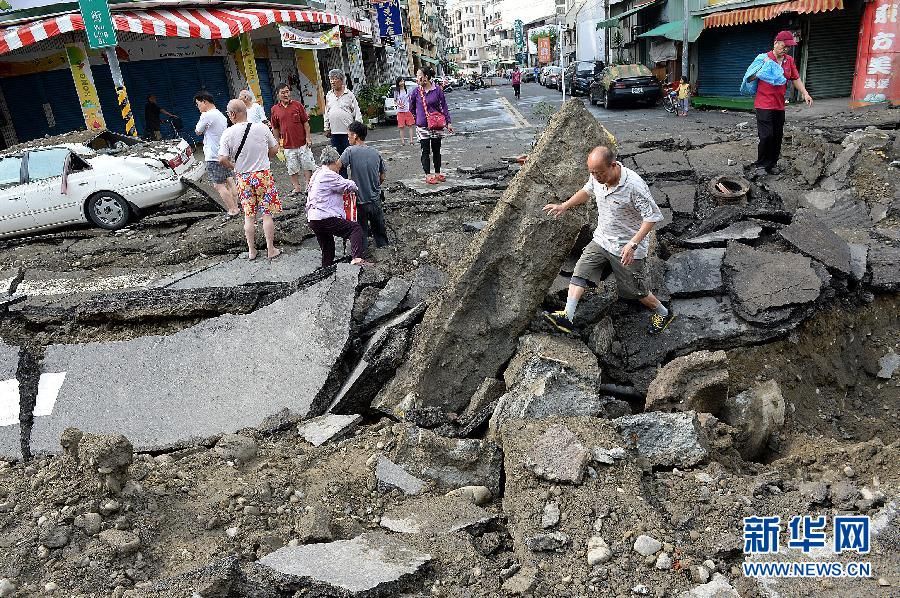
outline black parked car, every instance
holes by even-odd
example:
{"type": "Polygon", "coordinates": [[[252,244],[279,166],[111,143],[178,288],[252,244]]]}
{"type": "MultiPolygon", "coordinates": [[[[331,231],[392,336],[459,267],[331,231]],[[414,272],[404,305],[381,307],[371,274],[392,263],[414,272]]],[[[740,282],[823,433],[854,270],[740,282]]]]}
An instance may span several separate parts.
{"type": "Polygon", "coordinates": [[[614,105],[630,105],[641,104],[654,105],[662,95],[662,86],[659,80],[655,78],[646,66],[638,64],[629,64],[610,66],[604,69],[599,77],[594,80],[590,90],[590,99],[592,104],[602,103],[605,108],[609,108],[614,105]]]}
{"type": "MultiPolygon", "coordinates": [[[[565,72],[565,79],[566,91],[572,95],[588,95],[590,92],[590,88],[595,76],[597,62],[593,61],[577,61],[567,66],[565,72]]],[[[562,87],[562,82],[560,81],[556,88],[561,91],[562,87]]]]}

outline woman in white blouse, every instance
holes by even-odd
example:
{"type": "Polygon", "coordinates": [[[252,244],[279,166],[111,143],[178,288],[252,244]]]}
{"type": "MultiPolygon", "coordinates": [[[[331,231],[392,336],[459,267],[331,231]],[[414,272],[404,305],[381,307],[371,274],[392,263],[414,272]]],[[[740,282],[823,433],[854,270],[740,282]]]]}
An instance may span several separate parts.
{"type": "Polygon", "coordinates": [[[261,123],[268,124],[268,120],[265,113],[263,106],[256,102],[256,99],[253,93],[246,89],[240,91],[238,98],[247,106],[247,122],[254,123],[261,123]]]}

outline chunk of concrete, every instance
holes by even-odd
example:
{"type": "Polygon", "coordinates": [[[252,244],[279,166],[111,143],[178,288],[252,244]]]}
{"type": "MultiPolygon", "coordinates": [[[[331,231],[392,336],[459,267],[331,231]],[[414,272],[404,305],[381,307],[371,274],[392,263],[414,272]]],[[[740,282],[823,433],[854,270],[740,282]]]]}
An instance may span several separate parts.
{"type": "Polygon", "coordinates": [[[900,355],[899,355],[891,350],[879,359],[879,370],[876,375],[879,378],[888,380],[892,378],[895,372],[900,366],[900,355]]]}
{"type": "Polygon", "coordinates": [[[612,421],[628,446],[649,460],[651,465],[659,467],[691,467],[703,461],[708,456],[708,443],[694,412],[674,413],[652,412],[622,417],[612,421]]]}
{"type": "Polygon", "coordinates": [[[614,140],[581,103],[572,101],[567,103],[555,114],[524,167],[513,180],[494,210],[487,226],[467,248],[454,272],[454,279],[427,312],[416,336],[410,358],[380,395],[378,407],[391,412],[409,399],[418,407],[435,406],[458,414],[484,378],[493,376],[514,353],[517,339],[526,329],[556,276],[583,224],[583,214],[572,213],[557,219],[547,218],[540,209],[550,200],[565,198],[582,186],[588,178],[584,160],[593,147],[600,145],[614,146],[614,140]]]}
{"type": "Polygon", "coordinates": [[[740,221],[730,225],[723,229],[713,232],[691,238],[682,241],[684,245],[696,247],[721,247],[726,245],[729,241],[744,240],[753,240],[758,239],[761,234],[763,229],[760,225],[753,223],[744,221],[740,221]]]}
{"type": "Polygon", "coordinates": [[[380,520],[380,525],[390,531],[406,534],[444,535],[486,523],[495,518],[489,512],[462,498],[439,496],[406,501],[401,505],[384,513],[380,520]]]}
{"type": "Polygon", "coordinates": [[[758,322],[765,321],[763,312],[783,307],[813,302],[820,296],[823,282],[813,268],[809,258],[791,253],[756,250],[740,243],[730,243],[723,264],[726,274],[726,283],[731,295],[736,301],[735,308],[743,318],[758,322]]]}
{"type": "Polygon", "coordinates": [[[785,401],[778,383],[774,380],[769,380],[753,387],[727,400],[721,414],[723,421],[738,429],[739,433],[735,439],[736,447],[744,459],[751,460],[762,454],[771,435],[784,425],[785,417],[785,401]]]}
{"type": "Polygon", "coordinates": [[[900,290],[900,248],[886,245],[880,243],[869,246],[868,267],[872,275],[871,282],[872,287],[880,291],[895,291],[900,290]]]}
{"type": "Polygon", "coordinates": [[[648,388],[645,407],[647,411],[694,411],[718,414],[728,396],[729,382],[729,373],[727,367],[727,357],[725,351],[710,351],[702,350],[674,359],[663,367],[648,388]]]}
{"type": "Polygon", "coordinates": [[[128,470],[133,461],[134,450],[131,442],[122,434],[94,434],[82,432],[76,428],[67,428],[60,437],[60,444],[66,455],[79,465],[84,475],[84,482],[94,489],[100,489],[111,494],[119,494],[128,479],[128,470]]]}
{"type": "Polygon", "coordinates": [[[721,269],[725,254],[725,249],[720,248],[688,250],[674,255],[666,262],[665,287],[672,296],[692,296],[721,294],[724,290],[724,286],[721,269]]]}
{"type": "Polygon", "coordinates": [[[713,576],[713,580],[705,584],[699,585],[690,590],[679,593],[678,598],[741,598],[741,596],[728,582],[727,578],[723,574],[715,573],[713,576]]]}
{"type": "Polygon", "coordinates": [[[425,482],[412,475],[401,466],[382,456],[379,456],[375,468],[375,476],[380,487],[394,488],[398,488],[408,495],[417,495],[425,488],[425,482]]]}
{"type": "Polygon", "coordinates": [[[591,457],[590,452],[583,446],[575,435],[563,425],[554,425],[539,437],[529,452],[524,466],[538,477],[547,481],[580,484],[582,480],[591,457]]]}
{"type": "Polygon", "coordinates": [[[495,442],[488,440],[446,438],[428,430],[413,426],[408,426],[396,438],[396,447],[393,457],[406,470],[418,477],[435,482],[439,488],[453,489],[465,486],[485,486],[494,494],[499,494],[503,458],[501,449],[495,442]]]}
{"type": "Polygon", "coordinates": [[[505,392],[506,388],[504,382],[496,378],[485,378],[476,390],[465,409],[460,415],[458,422],[460,436],[469,436],[488,421],[492,415],[498,401],[505,392]]]}
{"type": "Polygon", "coordinates": [[[413,581],[423,566],[432,559],[431,555],[409,547],[398,539],[384,534],[366,533],[349,540],[341,540],[333,542],[281,548],[261,558],[259,564],[290,579],[296,580],[315,593],[329,592],[333,595],[347,596],[398,595],[406,583],[413,581]]]}
{"type": "Polygon", "coordinates": [[[359,415],[346,415],[326,414],[301,422],[298,427],[298,434],[308,442],[314,446],[319,446],[330,440],[346,433],[363,418],[359,415]]]}
{"type": "Polygon", "coordinates": [[[362,323],[363,327],[367,328],[388,317],[395,314],[406,297],[411,287],[411,283],[400,277],[392,277],[378,294],[374,304],[368,311],[362,323]]]}
{"type": "Polygon", "coordinates": [[[19,347],[5,344],[0,339],[0,459],[16,461],[22,458],[21,449],[20,426],[20,398],[19,383],[17,376],[20,352],[19,347]]]}
{"type": "Polygon", "coordinates": [[[857,280],[861,280],[866,274],[867,267],[868,245],[861,243],[848,243],[848,247],[850,252],[850,272],[852,277],[857,280]]]}
{"type": "Polygon", "coordinates": [[[822,263],[827,266],[845,274],[850,274],[850,250],[846,242],[842,239],[817,216],[814,210],[804,208],[797,211],[794,216],[791,225],[778,232],[780,236],[802,253],[822,263]]]}
{"type": "Polygon", "coordinates": [[[521,337],[518,342],[516,353],[502,375],[508,389],[529,380],[537,372],[551,369],[555,365],[563,366],[571,375],[573,380],[590,388],[596,388],[600,381],[600,370],[596,358],[583,342],[555,334],[529,334],[521,337]]]}
{"type": "Polygon", "coordinates": [[[286,407],[303,416],[322,403],[330,374],[342,355],[350,333],[350,316],[359,267],[339,264],[335,274],[300,291],[246,315],[223,315],[167,336],[146,336],[124,341],[48,346],[41,366],[44,373],[66,372],[50,416],[36,418],[31,437],[31,450],[37,454],[56,451],[57,441],[64,429],[71,426],[90,432],[118,432],[126,435],[138,451],[174,447],[258,424],[263,418],[286,407]],[[281,363],[302,363],[304,367],[275,367],[281,363]],[[97,363],[103,363],[106,375],[97,376],[97,363]],[[260,349],[247,352],[247,346],[260,349]]]}

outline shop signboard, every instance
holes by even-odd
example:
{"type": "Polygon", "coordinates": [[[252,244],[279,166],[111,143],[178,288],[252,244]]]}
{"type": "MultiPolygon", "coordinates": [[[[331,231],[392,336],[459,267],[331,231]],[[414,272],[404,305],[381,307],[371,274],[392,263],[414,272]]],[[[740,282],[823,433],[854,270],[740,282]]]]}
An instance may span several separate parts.
{"type": "Polygon", "coordinates": [[[866,4],[861,26],[857,56],[856,72],[852,90],[851,105],[856,106],[884,103],[889,103],[895,106],[900,105],[900,24],[900,5],[894,0],[875,0],[866,4]]]}

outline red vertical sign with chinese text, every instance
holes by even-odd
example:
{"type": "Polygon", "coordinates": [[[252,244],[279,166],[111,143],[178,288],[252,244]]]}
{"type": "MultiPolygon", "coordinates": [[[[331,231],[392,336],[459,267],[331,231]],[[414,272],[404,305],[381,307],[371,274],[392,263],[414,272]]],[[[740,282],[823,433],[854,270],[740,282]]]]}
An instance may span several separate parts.
{"type": "Polygon", "coordinates": [[[866,5],[860,32],[856,69],[852,92],[851,105],[855,107],[872,104],[885,103],[900,105],[900,17],[900,2],[896,0],[874,0],[866,5]]]}
{"type": "Polygon", "coordinates": [[[547,64],[551,62],[551,41],[549,37],[538,37],[538,56],[540,64],[547,64]]]}

